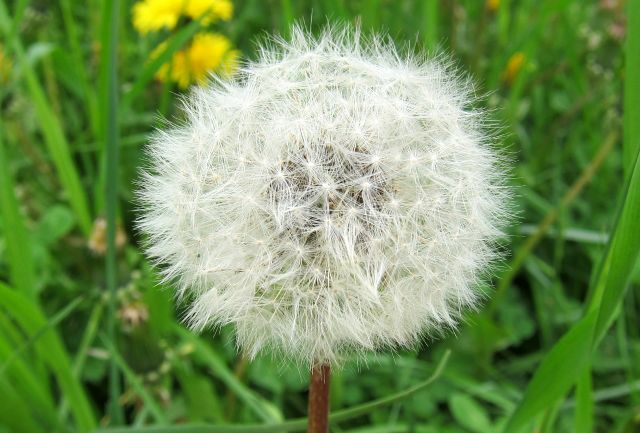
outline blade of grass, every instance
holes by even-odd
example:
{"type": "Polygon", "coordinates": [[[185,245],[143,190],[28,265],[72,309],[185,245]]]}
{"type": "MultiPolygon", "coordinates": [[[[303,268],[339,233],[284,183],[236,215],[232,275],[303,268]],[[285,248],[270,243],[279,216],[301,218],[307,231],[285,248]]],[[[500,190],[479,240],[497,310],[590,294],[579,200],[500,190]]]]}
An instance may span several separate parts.
{"type": "MultiPolygon", "coordinates": [[[[40,357],[49,367],[56,379],[62,394],[68,401],[79,432],[86,432],[95,429],[96,423],[88,398],[81,384],[73,375],[67,352],[57,332],[53,328],[46,331],[35,343],[35,347],[40,357]]],[[[0,303],[28,335],[33,335],[46,325],[47,319],[37,306],[24,295],[0,283],[0,303]]]]}
{"type": "MultiPolygon", "coordinates": [[[[34,414],[38,414],[40,420],[52,427],[60,427],[60,423],[55,410],[55,403],[46,381],[41,381],[38,375],[28,363],[28,359],[23,360],[17,359],[0,372],[0,381],[6,381],[13,384],[14,388],[14,398],[23,399],[29,402],[30,409],[34,414]]],[[[0,320],[0,358],[4,360],[9,359],[13,353],[13,347],[11,339],[6,337],[6,333],[12,333],[13,330],[6,329],[12,326],[4,320],[0,320]]]]}
{"type": "Polygon", "coordinates": [[[363,6],[362,13],[362,17],[363,25],[366,31],[379,28],[380,12],[382,9],[380,5],[381,0],[367,0],[363,6]]]}
{"type": "Polygon", "coordinates": [[[626,182],[623,197],[610,242],[601,264],[597,269],[591,297],[586,308],[585,316],[567,332],[545,357],[536,371],[528,386],[523,399],[508,421],[504,432],[518,432],[541,411],[565,394],[583,373],[590,360],[592,353],[597,347],[614,319],[616,311],[623,298],[634,268],[640,254],[640,232],[637,228],[637,223],[640,219],[640,153],[637,149],[632,173],[626,182]]]}
{"type": "Polygon", "coordinates": [[[261,397],[243,384],[212,348],[203,343],[197,336],[180,327],[176,327],[177,333],[185,340],[194,345],[196,352],[205,361],[217,378],[218,378],[246,404],[260,419],[268,423],[272,423],[282,421],[283,417],[279,410],[271,403],[261,397]]]}
{"type": "Polygon", "coordinates": [[[631,172],[634,156],[640,146],[640,78],[640,37],[640,2],[636,1],[629,1],[627,4],[627,21],[628,19],[625,62],[624,107],[624,137],[623,156],[625,175],[629,176],[631,172]]]}
{"type": "Polygon", "coordinates": [[[83,60],[82,51],[80,45],[80,36],[76,25],[70,0],[60,0],[60,6],[63,20],[66,32],[66,39],[69,44],[71,59],[73,60],[74,66],[80,82],[80,87],[84,95],[84,99],[85,105],[88,109],[89,120],[94,137],[100,137],[100,113],[97,95],[89,83],[89,78],[85,64],[83,60]]]}
{"type": "Polygon", "coordinates": [[[439,0],[424,0],[422,8],[422,32],[423,43],[426,48],[432,50],[436,48],[438,41],[439,4],[439,0]]]}
{"type": "Polygon", "coordinates": [[[119,24],[119,0],[111,0],[105,3],[106,12],[103,16],[103,25],[109,29],[108,38],[104,47],[107,54],[106,63],[107,71],[107,97],[104,123],[106,127],[105,136],[106,180],[105,187],[106,221],[107,225],[106,238],[107,243],[105,268],[106,276],[106,285],[109,300],[108,307],[107,335],[112,353],[109,371],[109,413],[114,424],[119,426],[124,420],[124,414],[119,403],[120,391],[120,378],[117,362],[116,334],[117,296],[117,264],[116,233],[118,198],[118,142],[119,138],[117,72],[117,47],[119,24]]]}
{"type": "MultiPolygon", "coordinates": [[[[74,376],[80,380],[82,376],[82,372],[89,348],[95,338],[104,307],[104,303],[102,299],[95,303],[91,313],[87,324],[84,328],[83,336],[72,364],[73,372],[74,376]]],[[[59,411],[61,420],[65,418],[69,410],[68,401],[65,400],[60,407],[59,411]]]]}
{"type": "MultiPolygon", "coordinates": [[[[130,90],[121,97],[120,110],[120,114],[122,120],[131,113],[133,103],[147,85],[154,77],[158,70],[168,61],[175,52],[182,48],[201,27],[200,20],[195,19],[168,39],[166,43],[166,47],[159,55],[152,57],[149,61],[145,63],[130,90]]],[[[95,206],[97,212],[100,213],[105,209],[105,203],[103,197],[103,191],[105,190],[107,157],[105,149],[101,148],[101,152],[99,160],[99,176],[95,186],[96,201],[95,206]]],[[[108,93],[107,89],[108,71],[103,71],[100,75],[101,88],[105,88],[101,91],[101,106],[107,106],[108,93]]],[[[108,30],[102,34],[104,47],[109,45],[108,40],[111,36],[108,30]]],[[[103,26],[109,29],[110,22],[104,19],[107,14],[103,12],[103,22],[103,26]]],[[[109,61],[103,53],[102,63],[105,67],[109,67],[109,61]]],[[[100,141],[105,142],[106,138],[104,130],[100,141]]],[[[109,5],[105,2],[104,6],[105,8],[109,5]]]]}
{"type": "Polygon", "coordinates": [[[290,34],[291,27],[293,23],[295,18],[294,7],[292,0],[281,0],[282,16],[282,26],[281,31],[283,36],[288,37],[290,34]]]}
{"type": "Polygon", "coordinates": [[[161,407],[147,390],[141,380],[127,364],[111,341],[103,336],[102,340],[109,352],[115,364],[122,372],[127,381],[143,401],[145,406],[158,424],[164,425],[167,424],[167,420],[161,407]]]}
{"type": "Polygon", "coordinates": [[[598,344],[602,339],[616,316],[616,311],[628,285],[638,258],[640,247],[640,232],[638,225],[640,219],[640,146],[636,150],[635,162],[626,190],[626,199],[622,210],[619,215],[614,234],[609,246],[608,252],[595,286],[595,292],[591,300],[590,308],[598,311],[598,318],[595,331],[595,343],[598,344]]]}
{"type": "Polygon", "coordinates": [[[74,311],[82,300],[82,298],[78,297],[71,302],[50,318],[46,322],[41,328],[24,340],[20,346],[14,349],[10,355],[4,359],[4,361],[0,366],[0,376],[2,376],[12,363],[17,360],[24,351],[31,347],[48,331],[56,326],[70,314],[74,311]]]}
{"type": "Polygon", "coordinates": [[[84,329],[83,337],[76,353],[76,356],[73,362],[73,371],[76,377],[80,378],[81,374],[86,358],[89,347],[94,341],[103,311],[104,305],[102,301],[95,304],[90,315],[88,322],[84,329]]]}
{"type": "Polygon", "coordinates": [[[14,193],[14,185],[2,135],[2,123],[0,119],[0,213],[3,223],[3,230],[6,242],[7,256],[11,280],[15,287],[32,298],[36,298],[36,280],[30,239],[14,193]]]}
{"type": "Polygon", "coordinates": [[[591,433],[593,430],[593,395],[591,375],[591,370],[588,366],[578,379],[576,390],[576,402],[574,426],[574,432],[591,433]]]}
{"type": "MultiPolygon", "coordinates": [[[[102,429],[95,433],[132,433],[136,432],[145,433],[277,433],[305,431],[307,427],[307,418],[291,420],[276,424],[226,425],[190,425],[162,427],[128,428],[102,429]]],[[[443,372],[447,364],[450,354],[448,350],[438,364],[432,375],[424,381],[412,387],[394,394],[357,406],[347,409],[337,411],[330,414],[330,423],[336,423],[355,418],[396,402],[405,399],[426,388],[437,380],[443,372]]]]}
{"type": "Polygon", "coordinates": [[[328,16],[337,18],[346,22],[349,18],[349,14],[346,8],[345,1],[343,0],[325,0],[323,3],[324,13],[328,16]]]}
{"type": "Polygon", "coordinates": [[[539,365],[527,387],[524,397],[510,418],[504,430],[507,433],[520,431],[526,425],[532,421],[538,414],[551,405],[567,392],[576,379],[578,374],[584,370],[589,361],[593,332],[597,318],[595,312],[588,315],[579,321],[556,343],[548,354],[539,365]]]}
{"type": "MultiPolygon", "coordinates": [[[[39,427],[29,410],[30,403],[19,398],[3,399],[3,403],[0,406],[0,424],[4,427],[9,427],[9,431],[29,433],[42,433],[45,431],[39,427]]],[[[7,396],[16,396],[15,388],[1,379],[0,381],[0,395],[7,396]]]]}
{"type": "Polygon", "coordinates": [[[36,73],[26,56],[24,49],[17,35],[11,38],[11,20],[4,0],[0,0],[0,27],[13,51],[16,56],[25,80],[46,144],[70,203],[75,212],[81,229],[87,237],[91,231],[91,218],[85,193],[71,155],[70,147],[64,134],[62,126],[48,103],[47,99],[36,73]]]}

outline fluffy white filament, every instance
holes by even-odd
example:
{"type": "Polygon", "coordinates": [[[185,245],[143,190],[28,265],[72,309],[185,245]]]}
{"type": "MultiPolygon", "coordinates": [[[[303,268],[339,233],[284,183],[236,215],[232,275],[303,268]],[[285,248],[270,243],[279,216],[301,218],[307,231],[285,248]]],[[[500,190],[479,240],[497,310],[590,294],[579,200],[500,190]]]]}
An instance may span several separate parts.
{"type": "Polygon", "coordinates": [[[290,41],[276,40],[261,47],[258,61],[247,64],[233,80],[215,82],[209,87],[195,90],[185,104],[187,119],[184,125],[156,134],[150,147],[151,166],[144,177],[140,194],[145,208],[138,226],[148,235],[148,254],[161,266],[164,277],[177,283],[179,294],[191,301],[187,320],[195,329],[234,323],[239,347],[251,357],[267,346],[304,363],[338,362],[344,354],[381,348],[413,345],[423,335],[455,324],[464,308],[474,305],[477,295],[476,284],[483,268],[495,258],[495,245],[505,213],[505,197],[498,160],[483,132],[481,114],[469,108],[473,96],[471,86],[438,59],[407,58],[380,38],[365,40],[356,31],[328,29],[317,39],[296,28],[290,41]]]}

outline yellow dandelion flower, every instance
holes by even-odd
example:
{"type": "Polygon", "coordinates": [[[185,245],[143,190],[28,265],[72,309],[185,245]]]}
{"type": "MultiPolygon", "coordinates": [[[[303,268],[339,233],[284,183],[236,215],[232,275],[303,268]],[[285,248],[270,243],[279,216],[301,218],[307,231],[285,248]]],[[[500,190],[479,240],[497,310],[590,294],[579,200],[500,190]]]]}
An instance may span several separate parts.
{"type": "Polygon", "coordinates": [[[233,10],[233,3],[229,0],[189,0],[186,6],[185,14],[194,19],[202,18],[204,25],[209,24],[217,19],[221,19],[227,21],[232,18],[233,10]]]}
{"type": "Polygon", "coordinates": [[[6,83],[8,80],[11,73],[12,67],[13,65],[9,57],[5,53],[3,46],[0,43],[0,83],[6,83]]]}
{"type": "Polygon", "coordinates": [[[232,50],[231,42],[227,38],[222,35],[214,33],[201,33],[196,36],[188,51],[188,61],[193,83],[204,84],[208,74],[213,71],[218,72],[224,72],[225,66],[228,60],[229,55],[232,50]]]}
{"type": "Polygon", "coordinates": [[[133,24],[137,31],[143,34],[153,31],[156,31],[164,28],[169,29],[173,29],[176,25],[181,15],[185,8],[185,0],[143,0],[138,2],[134,5],[132,10],[133,14],[133,24]]]}
{"type": "MultiPolygon", "coordinates": [[[[207,32],[196,35],[189,47],[174,54],[171,60],[162,66],[156,74],[156,79],[163,81],[169,80],[177,83],[179,87],[184,89],[193,83],[204,84],[209,73],[216,72],[222,74],[230,74],[236,69],[239,56],[239,52],[233,49],[230,41],[221,34],[207,32]]],[[[165,44],[161,44],[152,54],[152,57],[157,56],[164,48],[165,44]]]]}
{"type": "Polygon", "coordinates": [[[516,52],[510,57],[504,70],[502,74],[502,79],[509,84],[513,82],[522,68],[526,59],[524,53],[520,52],[516,52]]]}
{"type": "Polygon", "coordinates": [[[171,61],[163,64],[154,77],[158,80],[163,82],[168,81],[172,81],[177,83],[182,88],[188,87],[191,81],[189,70],[189,65],[187,59],[187,54],[183,51],[177,51],[172,57],[171,61]]]}
{"type": "Polygon", "coordinates": [[[500,4],[500,0],[486,0],[485,6],[488,11],[493,12],[494,12],[499,8],[500,4]]]}

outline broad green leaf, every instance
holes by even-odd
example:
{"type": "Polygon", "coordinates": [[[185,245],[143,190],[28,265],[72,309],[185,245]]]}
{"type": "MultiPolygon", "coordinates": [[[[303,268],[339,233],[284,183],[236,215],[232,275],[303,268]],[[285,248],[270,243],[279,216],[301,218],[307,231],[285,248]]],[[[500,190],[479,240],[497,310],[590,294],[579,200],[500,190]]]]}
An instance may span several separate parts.
{"type": "Polygon", "coordinates": [[[35,236],[39,241],[48,246],[56,242],[71,231],[75,223],[73,214],[66,206],[60,205],[54,205],[54,206],[46,210],[39,223],[35,236]]]}
{"type": "Polygon", "coordinates": [[[459,425],[464,427],[468,430],[477,433],[492,433],[495,429],[491,423],[490,419],[485,410],[476,400],[469,396],[464,394],[453,394],[449,399],[449,407],[456,421],[459,425]]]}
{"type": "Polygon", "coordinates": [[[188,419],[203,422],[222,422],[225,418],[224,410],[222,405],[223,401],[220,397],[225,397],[222,393],[216,394],[213,382],[207,376],[197,373],[187,366],[180,364],[174,365],[176,377],[185,396],[188,419]]]}

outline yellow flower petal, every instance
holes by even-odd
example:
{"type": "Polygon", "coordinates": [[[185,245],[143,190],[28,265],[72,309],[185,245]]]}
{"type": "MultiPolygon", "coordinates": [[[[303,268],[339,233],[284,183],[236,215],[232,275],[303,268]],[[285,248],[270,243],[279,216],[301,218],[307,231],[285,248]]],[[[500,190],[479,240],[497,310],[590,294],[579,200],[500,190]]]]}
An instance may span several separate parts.
{"type": "Polygon", "coordinates": [[[524,53],[520,52],[515,52],[509,59],[505,68],[502,74],[502,79],[509,84],[513,82],[518,74],[522,68],[526,59],[524,53]]]}
{"type": "Polygon", "coordinates": [[[209,24],[218,19],[221,19],[227,21],[232,17],[233,11],[233,5],[230,0],[188,0],[186,7],[186,14],[193,19],[202,18],[203,24],[209,24]]]}
{"type": "Polygon", "coordinates": [[[133,15],[133,24],[137,31],[143,34],[153,31],[156,31],[164,28],[169,29],[173,29],[176,25],[180,16],[184,10],[184,0],[142,0],[135,4],[132,9],[133,15]]]}

